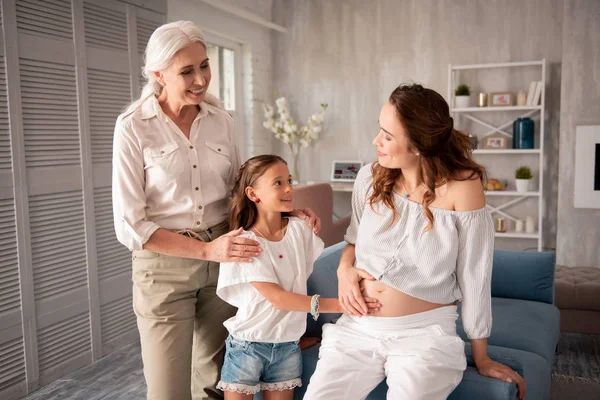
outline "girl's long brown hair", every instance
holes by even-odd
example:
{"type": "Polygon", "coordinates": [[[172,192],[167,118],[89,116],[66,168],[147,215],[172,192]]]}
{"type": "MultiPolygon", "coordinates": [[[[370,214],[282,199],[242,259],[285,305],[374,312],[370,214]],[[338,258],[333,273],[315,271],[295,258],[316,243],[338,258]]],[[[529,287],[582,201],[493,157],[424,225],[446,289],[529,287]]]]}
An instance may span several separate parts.
{"type": "MultiPolygon", "coordinates": [[[[464,133],[455,129],[448,105],[444,98],[439,94],[418,84],[407,85],[403,84],[397,87],[390,96],[389,101],[395,108],[398,117],[407,135],[410,147],[419,154],[419,178],[425,185],[426,189],[422,203],[425,215],[429,222],[425,232],[433,228],[434,218],[430,206],[436,198],[435,189],[453,180],[468,180],[477,175],[481,181],[485,180],[486,173],[484,167],[474,161],[471,156],[472,149],[469,137],[464,133]],[[465,170],[472,172],[466,177],[461,176],[465,170]]],[[[372,174],[373,178],[372,184],[373,190],[369,200],[371,207],[377,202],[381,201],[389,208],[393,210],[395,220],[396,214],[394,202],[394,184],[402,175],[402,170],[385,168],[376,162],[373,166],[372,174]]]]}
{"type": "Polygon", "coordinates": [[[276,155],[261,155],[249,159],[241,166],[237,173],[232,193],[232,199],[229,220],[230,230],[234,230],[241,227],[246,231],[255,223],[258,213],[256,204],[248,198],[245,191],[247,187],[253,186],[269,167],[279,163],[287,164],[284,159],[276,155]]]}

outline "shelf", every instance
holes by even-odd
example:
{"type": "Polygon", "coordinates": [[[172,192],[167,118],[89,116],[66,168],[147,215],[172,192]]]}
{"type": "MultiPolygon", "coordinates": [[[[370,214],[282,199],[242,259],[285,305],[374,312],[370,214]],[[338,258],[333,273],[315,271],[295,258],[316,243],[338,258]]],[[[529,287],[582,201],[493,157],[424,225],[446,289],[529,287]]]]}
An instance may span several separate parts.
{"type": "MultiPolygon", "coordinates": [[[[494,162],[495,168],[509,167],[521,159],[529,164],[539,164],[539,185],[543,188],[545,184],[544,176],[546,151],[542,148],[522,149],[504,148],[484,148],[482,138],[495,132],[509,139],[513,136],[510,128],[517,117],[528,117],[539,120],[539,128],[536,132],[542,144],[547,135],[544,122],[548,111],[544,104],[547,82],[547,60],[533,60],[511,61],[496,63],[476,63],[469,65],[448,65],[448,87],[447,98],[453,107],[450,111],[458,126],[463,122],[475,124],[473,135],[478,137],[481,148],[472,150],[471,156],[477,161],[488,163],[502,159],[506,165],[498,165],[494,162]],[[459,107],[454,102],[456,88],[461,84],[475,83],[469,74],[476,73],[481,77],[487,77],[489,85],[480,79],[481,86],[477,88],[477,92],[492,92],[503,89],[489,74],[492,70],[506,76],[510,74],[519,75],[526,92],[532,79],[542,82],[540,102],[528,105],[509,105],[493,107],[491,102],[485,107],[477,107],[476,95],[471,96],[471,101],[459,107]],[[487,129],[487,133],[479,133],[483,128],[487,129]],[[520,154],[521,158],[513,157],[520,154]]],[[[488,190],[484,185],[485,197],[488,202],[487,209],[493,214],[498,214],[509,220],[515,221],[522,213],[511,214],[512,208],[528,207],[536,203],[540,214],[547,202],[542,192],[536,187],[525,193],[517,192],[513,179],[501,181],[509,185],[508,190],[500,191],[488,190]]],[[[495,237],[502,238],[526,240],[536,243],[538,251],[542,250],[545,228],[543,219],[539,219],[536,233],[514,232],[514,225],[511,231],[501,233],[495,232],[495,237]]],[[[504,87],[507,92],[511,87],[504,87]]]]}
{"type": "Polygon", "coordinates": [[[528,154],[541,154],[541,149],[477,149],[473,151],[473,154],[521,154],[519,155],[528,154]]]}
{"type": "Polygon", "coordinates": [[[503,232],[505,233],[496,232],[495,235],[496,237],[505,238],[513,238],[532,239],[539,239],[539,233],[531,233],[503,232]]]}
{"type": "Polygon", "coordinates": [[[506,191],[493,191],[487,190],[486,192],[485,190],[485,195],[490,196],[504,196],[523,197],[534,197],[539,196],[539,192],[528,192],[506,191]]]}
{"type": "Polygon", "coordinates": [[[544,60],[538,61],[513,62],[499,63],[482,64],[464,65],[459,65],[451,66],[452,70],[457,70],[480,69],[496,68],[511,67],[536,66],[543,66],[544,60]]]}
{"type": "Polygon", "coordinates": [[[479,107],[457,108],[452,108],[450,112],[458,112],[456,113],[465,112],[478,112],[511,111],[538,110],[542,110],[541,104],[536,106],[510,106],[488,107],[479,107]]]}

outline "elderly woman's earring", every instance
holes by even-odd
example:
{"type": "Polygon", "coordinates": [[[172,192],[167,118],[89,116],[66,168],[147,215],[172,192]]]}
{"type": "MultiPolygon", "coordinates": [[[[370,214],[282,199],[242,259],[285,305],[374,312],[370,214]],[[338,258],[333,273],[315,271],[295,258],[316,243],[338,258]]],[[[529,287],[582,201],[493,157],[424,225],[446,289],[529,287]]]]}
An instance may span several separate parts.
{"type": "Polygon", "coordinates": [[[418,156],[420,156],[420,153],[417,152],[415,155],[418,156]]]}

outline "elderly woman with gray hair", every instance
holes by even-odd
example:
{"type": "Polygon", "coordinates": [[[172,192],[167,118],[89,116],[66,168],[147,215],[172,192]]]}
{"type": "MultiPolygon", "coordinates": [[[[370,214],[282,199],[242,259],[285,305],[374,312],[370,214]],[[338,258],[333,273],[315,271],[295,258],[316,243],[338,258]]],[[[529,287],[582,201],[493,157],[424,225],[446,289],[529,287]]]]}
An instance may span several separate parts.
{"type": "MultiPolygon", "coordinates": [[[[178,21],[161,26],[152,35],[147,45],[143,73],[147,81],[140,98],[131,104],[116,121],[113,155],[113,206],[115,229],[118,240],[133,252],[133,304],[141,340],[143,364],[149,399],[184,399],[221,398],[222,394],[216,389],[227,335],[223,322],[235,314],[235,309],[215,295],[221,261],[250,261],[262,251],[258,242],[240,237],[241,229],[230,232],[227,221],[230,203],[230,192],[240,165],[239,153],[235,142],[233,118],[222,107],[220,101],[207,93],[211,72],[203,33],[192,22],[178,21]]],[[[317,233],[321,222],[309,209],[293,211],[296,216],[310,217],[307,221],[317,233]]]]}

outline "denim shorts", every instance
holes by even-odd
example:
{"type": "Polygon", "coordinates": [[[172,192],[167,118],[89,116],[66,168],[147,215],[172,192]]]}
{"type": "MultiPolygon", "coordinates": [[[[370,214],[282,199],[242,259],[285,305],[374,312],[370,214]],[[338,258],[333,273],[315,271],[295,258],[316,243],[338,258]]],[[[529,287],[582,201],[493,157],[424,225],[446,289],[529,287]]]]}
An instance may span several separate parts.
{"type": "Polygon", "coordinates": [[[272,391],[292,389],[301,385],[302,365],[302,355],[297,341],[280,343],[268,343],[247,341],[235,338],[230,335],[226,341],[226,352],[224,364],[221,373],[221,379],[216,388],[226,391],[253,394],[263,390],[272,391]]]}

